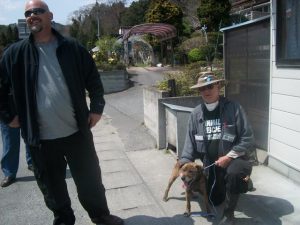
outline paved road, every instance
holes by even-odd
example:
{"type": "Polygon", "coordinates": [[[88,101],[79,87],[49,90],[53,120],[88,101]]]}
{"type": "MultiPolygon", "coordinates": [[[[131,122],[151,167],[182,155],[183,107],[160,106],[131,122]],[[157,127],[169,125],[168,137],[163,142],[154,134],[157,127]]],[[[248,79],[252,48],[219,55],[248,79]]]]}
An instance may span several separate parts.
{"type": "Polygon", "coordinates": [[[127,151],[132,151],[146,149],[150,149],[155,148],[156,143],[152,136],[148,134],[146,127],[142,125],[144,120],[143,101],[143,86],[151,86],[157,84],[157,81],[163,80],[163,73],[173,69],[169,67],[158,68],[154,67],[146,68],[136,67],[132,67],[127,70],[131,75],[131,81],[133,82],[133,86],[127,90],[122,92],[111,94],[106,95],[105,98],[107,103],[106,104],[105,112],[113,118],[112,125],[117,128],[124,143],[127,151]]]}

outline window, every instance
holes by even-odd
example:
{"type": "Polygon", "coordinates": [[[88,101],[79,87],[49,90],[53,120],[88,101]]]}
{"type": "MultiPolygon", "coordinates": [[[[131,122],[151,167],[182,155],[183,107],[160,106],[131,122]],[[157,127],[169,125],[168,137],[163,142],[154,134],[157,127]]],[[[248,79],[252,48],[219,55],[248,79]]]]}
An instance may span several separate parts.
{"type": "Polygon", "coordinates": [[[300,67],[300,7],[300,0],[277,0],[277,22],[276,41],[277,39],[276,48],[276,63],[278,67],[300,67]]]}

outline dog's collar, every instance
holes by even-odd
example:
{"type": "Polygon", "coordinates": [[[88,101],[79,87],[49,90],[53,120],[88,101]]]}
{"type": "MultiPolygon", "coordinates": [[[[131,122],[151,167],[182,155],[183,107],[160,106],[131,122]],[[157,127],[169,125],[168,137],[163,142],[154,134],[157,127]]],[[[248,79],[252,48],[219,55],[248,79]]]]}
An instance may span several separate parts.
{"type": "Polygon", "coordinates": [[[184,182],[184,184],[187,190],[188,189],[191,187],[192,187],[193,184],[201,179],[201,174],[197,173],[197,175],[192,179],[188,182],[184,182]]]}

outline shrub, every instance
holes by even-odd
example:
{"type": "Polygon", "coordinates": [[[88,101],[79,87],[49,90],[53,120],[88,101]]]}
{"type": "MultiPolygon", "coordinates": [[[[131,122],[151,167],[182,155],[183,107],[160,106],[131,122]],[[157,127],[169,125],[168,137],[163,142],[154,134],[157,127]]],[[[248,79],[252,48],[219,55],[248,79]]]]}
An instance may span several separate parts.
{"type": "Polygon", "coordinates": [[[175,79],[176,87],[176,95],[179,96],[192,96],[197,95],[197,91],[193,90],[195,89],[190,89],[190,86],[194,85],[194,80],[193,75],[187,74],[187,73],[183,71],[184,72],[174,73],[167,73],[164,80],[159,82],[158,85],[158,89],[161,90],[170,91],[169,87],[168,86],[168,80],[171,79],[175,79]]]}
{"type": "MultiPolygon", "coordinates": [[[[192,63],[185,67],[182,71],[178,72],[168,72],[164,74],[164,80],[157,83],[157,87],[159,90],[170,91],[169,87],[168,86],[168,80],[171,79],[175,79],[176,87],[176,95],[179,96],[198,96],[200,92],[196,89],[190,89],[190,87],[197,83],[198,78],[201,72],[207,71],[206,62],[200,61],[198,62],[192,63]]],[[[223,71],[220,67],[216,67],[219,69],[212,71],[217,75],[215,76],[222,77],[223,75],[223,71]]],[[[223,91],[223,89],[221,93],[222,95],[223,91]]]]}
{"type": "Polygon", "coordinates": [[[107,62],[101,62],[97,61],[96,64],[97,68],[103,71],[121,70],[125,70],[126,69],[126,65],[124,63],[120,62],[112,63],[114,64],[107,62]]]}
{"type": "Polygon", "coordinates": [[[116,38],[106,37],[104,37],[97,41],[97,45],[99,49],[97,52],[93,53],[93,57],[97,66],[98,69],[105,71],[126,69],[125,65],[120,59],[122,48],[121,44],[117,42],[116,38]]]}
{"type": "Polygon", "coordinates": [[[198,75],[201,70],[201,69],[198,65],[197,68],[184,67],[183,71],[177,72],[168,72],[164,74],[164,80],[157,83],[157,87],[159,90],[170,91],[168,87],[168,80],[173,79],[175,79],[176,87],[176,95],[179,96],[197,96],[199,91],[192,89],[189,88],[193,85],[194,85],[198,78],[198,75]]]}
{"type": "Polygon", "coordinates": [[[199,48],[196,48],[192,49],[190,52],[189,50],[188,57],[188,58],[190,62],[196,62],[202,60],[203,60],[203,56],[199,48]]]}

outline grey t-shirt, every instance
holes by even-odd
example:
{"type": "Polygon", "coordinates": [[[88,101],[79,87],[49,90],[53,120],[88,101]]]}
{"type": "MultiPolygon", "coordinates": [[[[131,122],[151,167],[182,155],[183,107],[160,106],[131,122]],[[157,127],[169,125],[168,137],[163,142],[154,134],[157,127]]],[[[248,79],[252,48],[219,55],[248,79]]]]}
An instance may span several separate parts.
{"type": "Polygon", "coordinates": [[[43,140],[60,138],[68,136],[79,130],[76,122],[74,110],[68,88],[56,55],[57,43],[56,40],[48,43],[35,43],[39,53],[39,70],[37,86],[37,98],[38,120],[40,132],[40,138],[43,140]]]}

